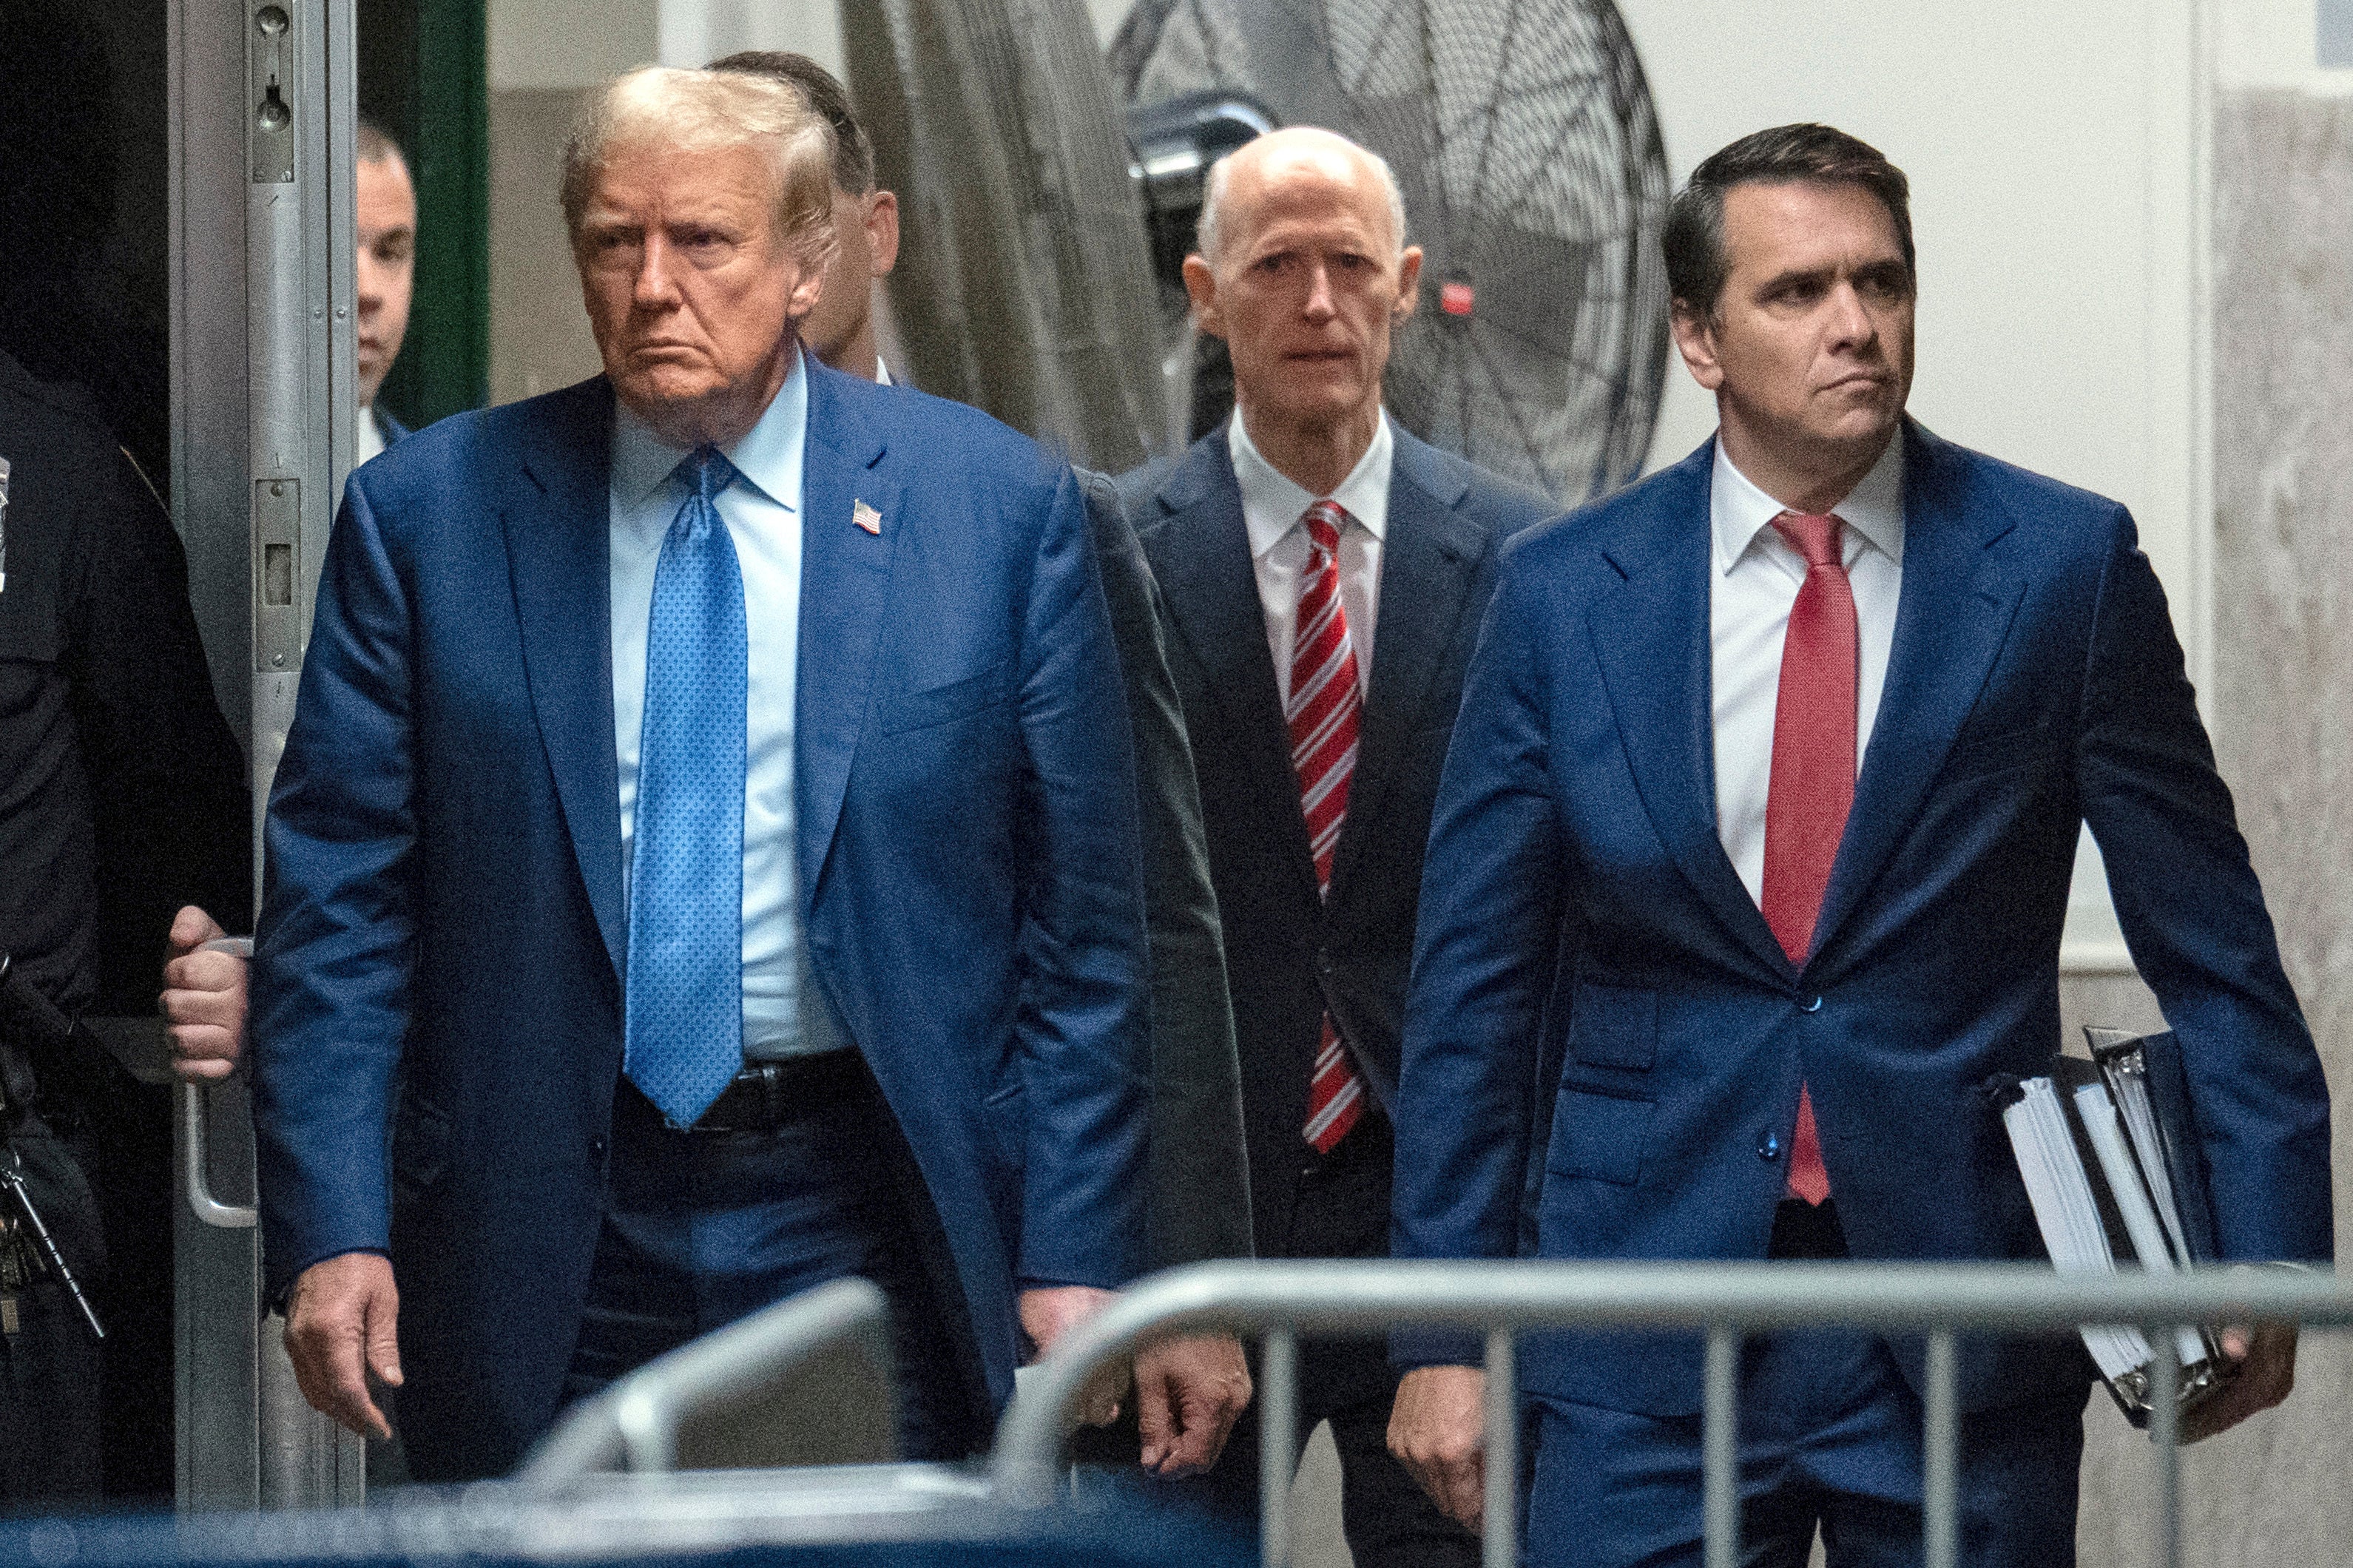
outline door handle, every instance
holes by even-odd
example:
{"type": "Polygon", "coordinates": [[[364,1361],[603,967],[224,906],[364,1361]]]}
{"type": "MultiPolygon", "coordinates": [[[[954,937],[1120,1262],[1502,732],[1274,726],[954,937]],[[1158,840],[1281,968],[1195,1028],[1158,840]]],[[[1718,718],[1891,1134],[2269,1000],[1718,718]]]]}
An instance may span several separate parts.
{"type": "MultiPolygon", "coordinates": [[[[223,1204],[211,1192],[209,1178],[208,1096],[204,1087],[190,1082],[181,1087],[185,1159],[185,1182],[189,1205],[195,1218],[209,1226],[232,1229],[251,1228],[259,1223],[257,1207],[223,1204]]],[[[227,952],[242,960],[250,960],[254,945],[249,938],[223,937],[203,943],[203,950],[227,952]]]]}

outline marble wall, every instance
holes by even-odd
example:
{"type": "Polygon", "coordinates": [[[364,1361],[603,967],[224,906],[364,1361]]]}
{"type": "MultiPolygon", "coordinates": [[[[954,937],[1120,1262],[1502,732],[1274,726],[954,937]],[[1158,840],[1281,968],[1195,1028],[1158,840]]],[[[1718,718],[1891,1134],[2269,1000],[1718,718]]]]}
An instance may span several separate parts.
{"type": "MultiPolygon", "coordinates": [[[[2353,795],[2346,789],[2353,747],[2353,101],[2279,89],[2223,93],[2215,121],[2215,414],[2214,685],[2210,708],[2215,742],[2277,924],[2287,970],[2307,1011],[2334,1090],[2339,1254],[2353,1259],[2353,795]]],[[[2184,1454],[2184,1561],[2217,1568],[2346,1561],[2353,1535],[2353,1341],[2337,1336],[2306,1341],[2295,1394],[2284,1408],[2184,1454]]],[[[2148,1447],[2098,1403],[2089,1413],[2081,1553],[2087,1568],[2147,1561],[2148,1447]]],[[[2130,981],[2071,983],[2067,1011],[2087,1020],[2132,1019],[2149,1001],[2130,981]]]]}

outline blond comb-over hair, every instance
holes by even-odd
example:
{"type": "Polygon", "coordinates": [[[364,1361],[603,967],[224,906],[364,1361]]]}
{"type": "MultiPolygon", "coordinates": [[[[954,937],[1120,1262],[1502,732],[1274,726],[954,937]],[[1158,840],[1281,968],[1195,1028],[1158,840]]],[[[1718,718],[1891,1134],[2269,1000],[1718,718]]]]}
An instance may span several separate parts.
{"type": "Polygon", "coordinates": [[[756,75],[652,66],[636,68],[610,80],[587,98],[565,143],[561,195],[568,229],[575,242],[598,175],[616,154],[630,149],[660,148],[696,153],[750,146],[767,155],[772,177],[774,229],[807,269],[822,268],[833,251],[831,172],[835,153],[833,130],[797,90],[784,83],[756,75]]]}

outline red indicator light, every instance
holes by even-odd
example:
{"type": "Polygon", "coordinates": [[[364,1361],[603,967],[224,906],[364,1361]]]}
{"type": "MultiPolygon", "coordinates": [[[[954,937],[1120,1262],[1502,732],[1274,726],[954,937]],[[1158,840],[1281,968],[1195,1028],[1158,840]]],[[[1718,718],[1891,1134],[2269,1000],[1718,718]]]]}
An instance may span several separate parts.
{"type": "Polygon", "coordinates": [[[1457,280],[1442,283],[1439,292],[1439,304],[1443,312],[1459,317],[1467,317],[1473,312],[1476,293],[1469,282],[1457,280]]]}

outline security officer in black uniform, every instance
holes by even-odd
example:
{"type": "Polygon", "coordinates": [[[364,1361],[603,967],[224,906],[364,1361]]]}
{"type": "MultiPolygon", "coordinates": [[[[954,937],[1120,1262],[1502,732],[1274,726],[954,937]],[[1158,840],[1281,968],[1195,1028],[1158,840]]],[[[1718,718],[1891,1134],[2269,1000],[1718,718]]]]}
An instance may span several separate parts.
{"type": "Polygon", "coordinates": [[[242,756],[216,705],[188,597],[185,553],[157,496],[78,392],[37,381],[0,353],[0,459],[6,463],[0,525],[0,946],[8,972],[0,982],[0,1510],[93,1500],[108,1468],[114,1492],[169,1490],[171,1431],[169,1141],[166,1091],[132,1083],[85,1029],[58,1035],[57,1021],[149,1011],[174,910],[197,901],[238,921],[249,909],[249,798],[242,756]]]}

